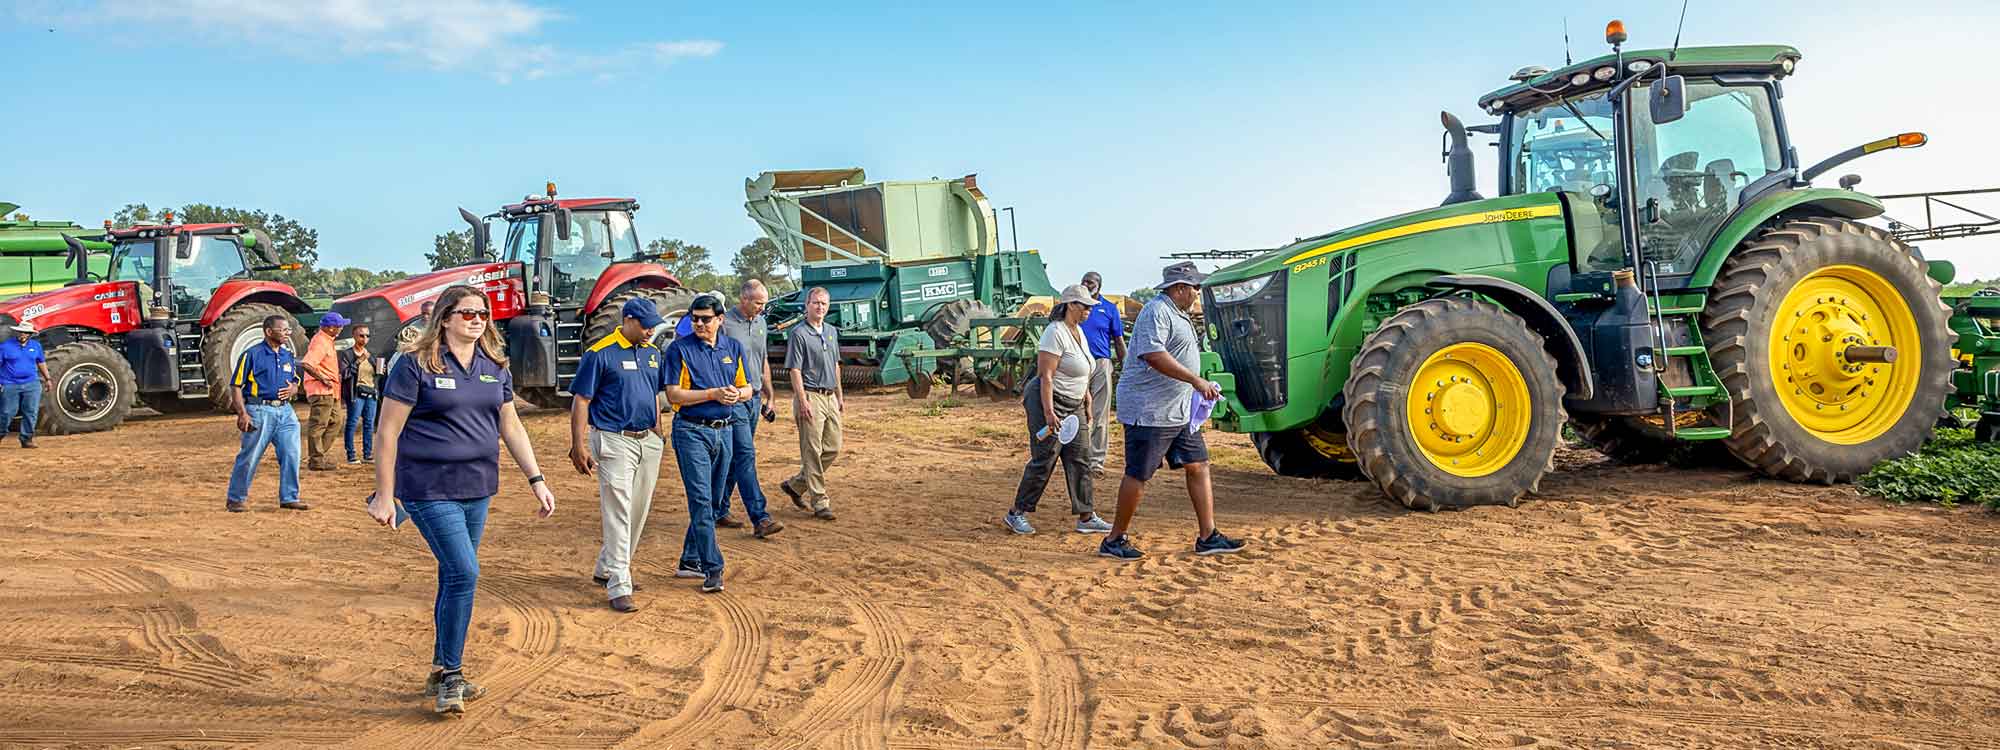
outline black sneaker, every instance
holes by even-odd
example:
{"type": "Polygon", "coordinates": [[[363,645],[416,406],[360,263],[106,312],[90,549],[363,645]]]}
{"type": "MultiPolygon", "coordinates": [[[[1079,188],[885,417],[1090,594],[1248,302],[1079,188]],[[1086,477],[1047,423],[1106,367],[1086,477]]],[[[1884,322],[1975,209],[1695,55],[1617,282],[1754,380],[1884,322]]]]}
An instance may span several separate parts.
{"type": "Polygon", "coordinates": [[[1122,560],[1135,560],[1143,557],[1143,553],[1134,547],[1127,536],[1120,535],[1114,537],[1110,537],[1100,544],[1098,551],[1098,556],[1122,560]]]}
{"type": "Polygon", "coordinates": [[[721,571],[705,576],[701,589],[702,593],[717,593],[724,590],[724,586],[721,571]]]}
{"type": "Polygon", "coordinates": [[[1214,530],[1206,539],[1197,539],[1194,548],[1197,555],[1210,555],[1234,553],[1242,550],[1244,546],[1243,542],[1230,539],[1222,534],[1219,530],[1214,530]]]}
{"type": "Polygon", "coordinates": [[[698,564],[690,564],[682,561],[677,567],[675,574],[675,578],[706,578],[705,574],[700,569],[698,564]]]}

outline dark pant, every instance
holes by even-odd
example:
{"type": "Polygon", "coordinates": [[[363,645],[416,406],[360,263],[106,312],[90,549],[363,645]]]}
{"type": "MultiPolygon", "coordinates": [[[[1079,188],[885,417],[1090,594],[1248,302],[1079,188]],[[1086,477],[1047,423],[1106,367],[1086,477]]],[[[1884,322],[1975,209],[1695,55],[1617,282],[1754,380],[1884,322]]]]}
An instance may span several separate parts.
{"type": "Polygon", "coordinates": [[[1149,481],[1163,463],[1178,470],[1188,464],[1208,462],[1209,458],[1204,439],[1189,427],[1149,427],[1124,424],[1125,456],[1126,460],[1125,475],[1142,482],[1149,481]]]}
{"type": "Polygon", "coordinates": [[[460,669],[472,611],[479,571],[477,552],[485,524],[490,498],[470,500],[403,501],[403,505],[438,561],[439,568],[438,589],[434,610],[436,634],[433,664],[447,670],[460,669]]]}
{"type": "MultiPolygon", "coordinates": [[[[1082,516],[1094,512],[1089,464],[1090,452],[1089,435],[1082,430],[1067,444],[1059,443],[1053,432],[1044,439],[1036,436],[1046,424],[1041,398],[1041,380],[1038,374],[1024,385],[1023,407],[1026,413],[1030,444],[1030,457],[1017,490],[1013,506],[1015,513],[1034,513],[1060,457],[1073,513],[1082,516]]],[[[1064,417],[1070,414],[1057,404],[1057,417],[1064,417]]]]}
{"type": "Polygon", "coordinates": [[[349,402],[344,437],[345,454],[350,462],[356,459],[355,440],[357,429],[360,429],[363,448],[361,456],[366,457],[373,457],[373,439],[380,400],[373,398],[356,398],[349,402]]]}
{"type": "Polygon", "coordinates": [[[756,472],[754,436],[761,416],[761,398],[755,398],[732,407],[732,452],[730,464],[729,481],[725,486],[717,506],[717,517],[728,515],[731,490],[741,494],[745,509],[753,524],[761,524],[770,517],[766,509],[766,498],[759,485],[756,472]]]}
{"type": "Polygon", "coordinates": [[[672,445],[688,502],[690,518],[681,556],[682,567],[699,567],[704,574],[715,575],[723,570],[723,560],[715,532],[714,521],[719,515],[720,501],[728,486],[733,439],[729,428],[714,428],[676,420],[672,432],[672,445]]]}

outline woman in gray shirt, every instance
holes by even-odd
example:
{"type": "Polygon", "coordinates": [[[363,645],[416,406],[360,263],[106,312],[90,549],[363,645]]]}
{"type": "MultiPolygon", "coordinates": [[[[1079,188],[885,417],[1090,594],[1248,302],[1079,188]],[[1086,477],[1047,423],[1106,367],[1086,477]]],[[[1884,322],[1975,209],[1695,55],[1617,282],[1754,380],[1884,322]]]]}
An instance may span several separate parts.
{"type": "Polygon", "coordinates": [[[1005,526],[1018,535],[1035,532],[1025,516],[1034,512],[1060,457],[1069,491],[1072,511],[1077,517],[1077,533],[1105,533],[1111,525],[1094,513],[1088,465],[1089,450],[1087,441],[1073,438],[1065,444],[1056,434],[1063,418],[1075,416],[1079,423],[1078,434],[1088,433],[1085,422],[1091,412],[1088,386],[1094,364],[1080,326],[1090,313],[1092,298],[1084,286],[1076,285],[1063,290],[1037,349],[1037,373],[1024,385],[1023,402],[1030,439],[1030,455],[1012,507],[1003,520],[1005,526]]]}

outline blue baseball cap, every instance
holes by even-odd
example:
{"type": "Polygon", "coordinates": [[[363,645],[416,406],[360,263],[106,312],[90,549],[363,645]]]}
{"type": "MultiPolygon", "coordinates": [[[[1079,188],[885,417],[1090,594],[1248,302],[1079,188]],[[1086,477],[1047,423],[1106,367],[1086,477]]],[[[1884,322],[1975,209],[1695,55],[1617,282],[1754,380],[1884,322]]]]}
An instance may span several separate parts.
{"type": "Polygon", "coordinates": [[[621,311],[622,316],[638,319],[644,328],[651,329],[657,327],[664,322],[655,305],[649,298],[642,296],[637,296],[625,302],[621,311]]]}
{"type": "Polygon", "coordinates": [[[319,322],[319,327],[344,327],[350,324],[351,320],[336,312],[330,312],[323,315],[319,322]]]}

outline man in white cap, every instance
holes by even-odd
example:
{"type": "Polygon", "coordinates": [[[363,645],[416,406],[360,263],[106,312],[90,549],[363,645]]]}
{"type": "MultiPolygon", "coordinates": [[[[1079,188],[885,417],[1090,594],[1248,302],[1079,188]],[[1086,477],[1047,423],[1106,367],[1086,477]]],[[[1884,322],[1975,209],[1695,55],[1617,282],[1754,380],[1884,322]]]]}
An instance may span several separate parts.
{"type": "Polygon", "coordinates": [[[11,325],[7,339],[0,342],[0,435],[4,435],[17,413],[21,419],[19,438],[22,448],[35,448],[34,435],[42,392],[52,380],[47,370],[42,343],[34,340],[37,330],[31,323],[23,322],[11,325]]]}

